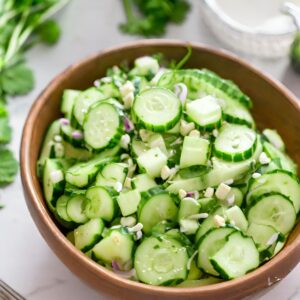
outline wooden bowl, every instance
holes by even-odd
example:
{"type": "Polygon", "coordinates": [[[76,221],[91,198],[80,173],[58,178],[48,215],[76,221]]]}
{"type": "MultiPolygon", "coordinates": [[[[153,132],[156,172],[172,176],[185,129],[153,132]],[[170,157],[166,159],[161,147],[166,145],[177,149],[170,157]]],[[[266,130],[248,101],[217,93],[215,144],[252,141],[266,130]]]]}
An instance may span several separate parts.
{"type": "Polygon", "coordinates": [[[295,96],[282,85],[237,57],[222,50],[215,50],[199,44],[168,40],[143,40],[103,51],[79,63],[73,65],[55,78],[41,94],[32,106],[24,127],[21,148],[21,171],[23,186],[28,208],[41,234],[55,253],[68,268],[80,278],[99,291],[105,292],[122,299],[211,299],[233,300],[241,298],[269,286],[283,278],[296,266],[300,258],[300,223],[292,232],[284,249],[274,258],[256,270],[238,279],[209,286],[190,288],[158,287],[126,280],[119,277],[112,272],[94,262],[74,247],[63,235],[53,219],[46,206],[36,172],[36,164],[40,149],[46,129],[52,121],[60,116],[60,102],[63,90],[67,88],[84,89],[92,85],[94,80],[104,75],[107,68],[119,64],[125,60],[132,62],[136,57],[160,52],[170,59],[180,59],[186,52],[186,46],[191,46],[193,50],[192,57],[185,67],[207,68],[237,83],[243,91],[254,100],[254,115],[259,127],[265,127],[276,128],[282,136],[293,159],[300,165],[300,104],[295,96]]]}

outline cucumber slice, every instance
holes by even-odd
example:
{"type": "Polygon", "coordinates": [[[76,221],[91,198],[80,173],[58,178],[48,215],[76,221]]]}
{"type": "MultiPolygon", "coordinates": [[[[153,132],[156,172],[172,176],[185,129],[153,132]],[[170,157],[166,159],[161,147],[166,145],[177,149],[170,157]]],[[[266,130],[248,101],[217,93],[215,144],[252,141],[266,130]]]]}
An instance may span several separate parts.
{"type": "Polygon", "coordinates": [[[102,169],[101,174],[105,177],[103,178],[114,180],[114,181],[123,183],[128,173],[128,165],[124,163],[110,163],[112,164],[108,164],[102,169]]]}
{"type": "Polygon", "coordinates": [[[214,228],[210,230],[200,239],[198,249],[198,256],[197,263],[198,267],[204,271],[204,272],[215,276],[219,276],[219,274],[214,268],[209,259],[214,256],[226,243],[226,237],[236,229],[229,227],[225,227],[223,228],[214,228]]]}
{"type": "Polygon", "coordinates": [[[56,207],[57,216],[58,215],[60,219],[66,222],[72,222],[72,220],[67,213],[67,204],[70,198],[70,196],[65,195],[61,195],[57,200],[56,207]]]}
{"type": "Polygon", "coordinates": [[[197,245],[202,236],[204,236],[207,232],[213,228],[216,228],[216,226],[214,222],[214,216],[217,215],[222,216],[222,218],[225,214],[225,210],[227,210],[223,207],[218,207],[215,211],[208,216],[201,224],[196,234],[195,238],[195,242],[197,245]]]}
{"type": "Polygon", "coordinates": [[[254,223],[271,226],[275,228],[279,232],[285,235],[291,231],[295,224],[296,220],[296,213],[293,204],[288,197],[276,192],[261,195],[255,199],[253,199],[252,206],[248,209],[247,216],[249,223],[254,223]]]}
{"type": "Polygon", "coordinates": [[[266,129],[262,131],[264,137],[276,148],[282,152],[286,151],[285,150],[285,145],[281,137],[276,130],[272,129],[266,129]]]}
{"type": "Polygon", "coordinates": [[[292,172],[293,174],[297,174],[297,166],[287,154],[282,152],[275,147],[271,144],[267,142],[264,142],[263,145],[264,150],[268,156],[272,159],[274,159],[279,158],[283,169],[292,172]]]}
{"type": "Polygon", "coordinates": [[[81,163],[76,164],[67,170],[66,175],[66,181],[70,184],[80,188],[85,187],[90,184],[91,184],[95,177],[98,171],[106,164],[112,160],[110,159],[99,159],[95,158],[87,162],[81,163]]]}
{"type": "Polygon", "coordinates": [[[253,239],[256,244],[257,248],[260,253],[261,261],[263,261],[272,257],[275,251],[276,246],[278,242],[283,241],[284,241],[284,237],[271,226],[267,225],[263,225],[259,224],[251,223],[247,231],[247,235],[252,237],[253,239]]]}
{"type": "Polygon", "coordinates": [[[149,139],[148,139],[147,143],[150,148],[154,148],[158,147],[166,156],[168,156],[168,152],[166,147],[165,142],[161,134],[158,133],[150,135],[149,139]]]}
{"type": "Polygon", "coordinates": [[[140,202],[141,198],[140,192],[137,190],[130,190],[128,191],[122,191],[119,195],[117,199],[118,204],[120,208],[121,212],[123,216],[128,216],[137,212],[137,209],[140,202]]]}
{"type": "Polygon", "coordinates": [[[137,122],[141,127],[145,128],[154,132],[164,132],[173,128],[177,123],[180,119],[182,111],[181,103],[179,99],[170,91],[166,89],[160,88],[155,87],[144,91],[140,93],[134,101],[133,110],[134,115],[137,122]]]}
{"type": "Polygon", "coordinates": [[[185,198],[181,200],[178,213],[178,219],[179,221],[183,219],[185,219],[192,215],[198,214],[200,211],[200,205],[198,201],[192,198],[185,198]]]}
{"type": "Polygon", "coordinates": [[[65,116],[67,118],[70,120],[71,120],[74,104],[77,98],[80,93],[80,91],[71,89],[65,89],[63,93],[61,105],[61,111],[65,116]]]}
{"type": "Polygon", "coordinates": [[[187,279],[189,280],[184,281],[178,285],[176,286],[179,288],[189,288],[205,286],[214,284],[222,282],[222,280],[218,278],[212,277],[208,277],[206,278],[195,280],[187,279]]]}
{"type": "Polygon", "coordinates": [[[139,192],[143,192],[148,190],[152,188],[157,186],[156,182],[147,174],[139,174],[132,179],[132,187],[133,189],[137,189],[139,192]]]}
{"type": "Polygon", "coordinates": [[[67,213],[71,220],[79,224],[82,224],[87,222],[88,221],[88,217],[85,215],[84,210],[84,203],[86,202],[86,198],[83,196],[81,195],[77,195],[72,197],[68,200],[67,207],[67,213]]]}
{"type": "Polygon", "coordinates": [[[74,243],[76,248],[84,252],[88,251],[93,248],[94,245],[100,241],[102,232],[104,228],[104,224],[101,218],[95,218],[80,226],[74,230],[74,243]]]}
{"type": "Polygon", "coordinates": [[[43,173],[43,187],[45,199],[48,206],[51,211],[54,211],[55,209],[57,199],[63,194],[65,185],[64,171],[61,162],[55,159],[46,159],[45,162],[43,173]]]}
{"type": "Polygon", "coordinates": [[[65,141],[69,143],[74,147],[78,148],[82,148],[84,147],[83,134],[81,131],[77,130],[76,130],[69,125],[61,125],[60,129],[60,133],[64,140],[65,141]]]}
{"type": "Polygon", "coordinates": [[[86,161],[92,158],[92,153],[86,149],[82,148],[77,148],[72,145],[69,143],[64,141],[63,143],[65,158],[71,158],[75,159],[79,161],[86,161]]]}
{"type": "Polygon", "coordinates": [[[189,272],[187,278],[187,280],[191,280],[190,281],[194,280],[198,280],[202,278],[204,274],[197,266],[196,261],[195,263],[195,259],[193,259],[190,264],[190,267],[189,272]]]}
{"type": "Polygon", "coordinates": [[[264,193],[277,192],[282,194],[289,198],[292,202],[294,206],[296,213],[298,213],[300,209],[300,187],[298,178],[290,172],[283,170],[276,170],[265,174],[256,179],[252,179],[249,184],[249,191],[247,196],[246,201],[248,205],[252,205],[252,201],[264,193]]]}
{"type": "Polygon", "coordinates": [[[186,104],[186,112],[188,119],[196,124],[200,129],[207,130],[212,130],[216,128],[220,127],[222,118],[222,112],[221,108],[216,99],[210,96],[206,96],[206,97],[196,100],[190,102],[186,104]]]}
{"type": "Polygon", "coordinates": [[[223,118],[229,123],[236,124],[245,125],[248,127],[253,128],[255,127],[255,123],[251,114],[247,108],[246,108],[241,104],[236,101],[229,99],[224,100],[221,102],[220,100],[220,104],[222,108],[223,114],[223,118]]]}
{"type": "Polygon", "coordinates": [[[182,150],[180,158],[180,168],[185,168],[198,165],[207,165],[208,160],[210,151],[210,142],[207,140],[203,138],[194,137],[186,136],[184,139],[182,150]]]}
{"type": "Polygon", "coordinates": [[[234,100],[242,104],[247,108],[251,108],[252,104],[251,99],[242,92],[236,85],[229,81],[221,78],[215,74],[210,73],[203,71],[192,69],[187,69],[183,70],[169,71],[164,72],[159,81],[158,86],[167,88],[172,89],[176,83],[183,83],[187,85],[188,89],[188,99],[197,99],[205,94],[213,96],[217,98],[234,100]]]}
{"type": "Polygon", "coordinates": [[[138,140],[135,138],[133,138],[130,146],[131,148],[131,152],[133,157],[137,157],[141,155],[149,150],[149,148],[145,143],[140,140],[138,140]]]}
{"type": "Polygon", "coordinates": [[[123,227],[119,229],[111,229],[103,239],[92,248],[92,257],[97,260],[105,263],[112,264],[113,261],[117,262],[121,269],[131,268],[131,261],[133,257],[134,241],[132,235],[127,232],[123,227]]]}
{"type": "Polygon", "coordinates": [[[216,139],[214,145],[214,154],[218,157],[224,160],[229,161],[237,162],[245,160],[251,157],[255,151],[257,144],[257,137],[255,132],[249,128],[245,126],[239,125],[231,125],[233,124],[224,126],[221,130],[220,133],[216,139]]]}
{"type": "Polygon", "coordinates": [[[162,235],[161,237],[150,237],[142,241],[142,242],[137,248],[134,259],[134,265],[138,279],[142,282],[153,285],[174,285],[186,279],[187,275],[187,269],[188,255],[185,247],[180,242],[162,235]]]}
{"type": "Polygon", "coordinates": [[[83,124],[84,136],[85,143],[95,151],[98,151],[106,147],[111,148],[115,146],[120,140],[122,131],[122,125],[121,125],[119,112],[115,106],[109,103],[105,102],[99,102],[92,106],[89,110],[86,116],[83,124]]]}
{"type": "Polygon", "coordinates": [[[260,262],[259,257],[259,253],[252,239],[243,235],[240,231],[235,231],[226,238],[227,240],[224,246],[214,255],[212,257],[210,261],[215,269],[220,274],[222,278],[227,279],[232,279],[240,277],[245,274],[254,269],[258,267],[260,262]]]}
{"type": "Polygon", "coordinates": [[[142,154],[138,157],[137,162],[140,168],[146,172],[149,176],[153,178],[162,176],[161,175],[161,170],[167,163],[167,156],[157,147],[152,149],[151,149],[142,154]]]}
{"type": "Polygon", "coordinates": [[[117,212],[116,198],[116,193],[114,190],[104,187],[99,186],[95,186],[89,188],[86,192],[86,198],[88,199],[85,203],[84,208],[84,212],[87,217],[91,219],[99,217],[108,222],[112,221],[115,216],[117,212]]]}
{"type": "Polygon", "coordinates": [[[241,190],[241,189],[235,187],[231,187],[231,189],[227,197],[228,198],[233,196],[234,198],[234,204],[239,207],[241,207],[243,203],[244,195],[242,191],[241,190]]]}
{"type": "Polygon", "coordinates": [[[41,149],[38,162],[38,166],[39,174],[41,174],[42,169],[47,158],[56,158],[54,147],[54,138],[55,136],[60,134],[60,124],[59,120],[55,120],[49,127],[46,134],[44,139],[42,148],[41,149]]]}
{"type": "Polygon", "coordinates": [[[248,227],[248,222],[243,212],[237,205],[234,206],[230,208],[225,211],[225,216],[228,220],[230,224],[232,224],[241,230],[241,231],[246,232],[248,227]]]}
{"type": "Polygon", "coordinates": [[[202,178],[200,177],[194,177],[196,178],[182,179],[172,181],[170,185],[169,185],[166,190],[172,193],[176,194],[182,189],[186,191],[195,191],[203,190],[205,187],[205,185],[202,178]]]}
{"type": "Polygon", "coordinates": [[[73,113],[74,116],[79,125],[83,125],[84,120],[85,116],[89,109],[91,105],[97,102],[106,98],[106,96],[97,89],[93,87],[82,92],[78,95],[74,104],[73,113]]]}
{"type": "Polygon", "coordinates": [[[175,203],[175,197],[170,195],[168,192],[159,188],[153,188],[148,191],[141,194],[142,198],[138,208],[138,218],[139,222],[143,224],[143,231],[148,235],[151,231],[152,227],[161,221],[165,220],[170,221],[176,221],[177,219],[178,209],[175,203]]]}

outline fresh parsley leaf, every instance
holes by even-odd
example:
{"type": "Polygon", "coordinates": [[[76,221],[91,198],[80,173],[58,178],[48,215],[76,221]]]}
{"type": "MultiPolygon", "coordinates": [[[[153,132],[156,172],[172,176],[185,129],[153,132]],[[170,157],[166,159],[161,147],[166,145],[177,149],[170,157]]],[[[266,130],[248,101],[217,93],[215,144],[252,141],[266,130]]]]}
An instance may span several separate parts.
{"type": "Polygon", "coordinates": [[[164,34],[166,27],[169,22],[180,23],[185,19],[186,15],[190,8],[190,3],[186,0],[123,0],[124,9],[127,17],[127,22],[120,25],[120,29],[124,32],[130,34],[138,35],[142,35],[147,37],[152,36],[159,36],[164,34]],[[135,15],[133,5],[140,11],[141,17],[135,15]]]}
{"type": "Polygon", "coordinates": [[[6,108],[3,102],[0,101],[0,118],[3,118],[8,116],[8,113],[6,108]]]}
{"type": "Polygon", "coordinates": [[[60,27],[58,25],[54,20],[47,20],[38,27],[36,31],[42,42],[52,45],[56,43],[59,40],[61,33],[60,27]]]}
{"type": "Polygon", "coordinates": [[[9,125],[9,121],[7,117],[2,117],[4,118],[0,118],[0,144],[5,144],[9,143],[11,139],[12,133],[11,127],[9,125]]]}
{"type": "Polygon", "coordinates": [[[10,183],[13,182],[18,170],[18,163],[14,157],[13,153],[9,150],[5,148],[0,148],[0,185],[5,185],[10,183]]]}
{"type": "Polygon", "coordinates": [[[5,93],[12,96],[25,94],[29,92],[33,89],[34,85],[34,79],[32,70],[27,67],[24,63],[19,63],[3,71],[0,75],[0,85],[5,93]]]}

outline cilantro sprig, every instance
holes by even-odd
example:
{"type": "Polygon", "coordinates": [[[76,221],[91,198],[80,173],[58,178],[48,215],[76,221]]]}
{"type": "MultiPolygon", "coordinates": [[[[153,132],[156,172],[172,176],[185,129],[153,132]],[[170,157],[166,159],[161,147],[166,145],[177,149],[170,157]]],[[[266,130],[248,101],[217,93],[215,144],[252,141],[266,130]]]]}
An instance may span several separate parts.
{"type": "Polygon", "coordinates": [[[125,13],[127,18],[127,22],[120,25],[120,28],[123,32],[134,35],[139,35],[147,37],[154,36],[160,36],[164,34],[166,29],[167,24],[171,22],[176,23],[180,23],[184,21],[186,15],[190,8],[190,3],[186,0],[123,0],[123,4],[125,13]],[[136,9],[140,14],[139,16],[135,12],[136,9]]]}
{"type": "Polygon", "coordinates": [[[13,181],[18,169],[18,164],[10,150],[5,146],[11,141],[11,129],[9,125],[8,113],[5,106],[8,97],[26,94],[32,90],[34,86],[34,76],[32,71],[26,64],[24,56],[25,52],[41,41],[42,42],[51,45],[57,42],[60,36],[60,29],[56,22],[50,18],[71,0],[0,0],[0,186],[11,183],[13,181]]]}

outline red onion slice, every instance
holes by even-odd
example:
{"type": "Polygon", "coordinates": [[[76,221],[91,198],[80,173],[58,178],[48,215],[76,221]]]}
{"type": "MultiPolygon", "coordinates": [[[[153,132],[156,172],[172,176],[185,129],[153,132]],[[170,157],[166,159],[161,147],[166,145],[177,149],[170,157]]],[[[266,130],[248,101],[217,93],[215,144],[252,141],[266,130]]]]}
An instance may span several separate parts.
{"type": "Polygon", "coordinates": [[[69,125],[70,123],[70,121],[66,118],[61,118],[59,121],[61,125],[69,125]]]}
{"type": "Polygon", "coordinates": [[[126,132],[130,132],[134,129],[134,125],[133,124],[127,116],[124,118],[124,124],[125,130],[126,132]]]}
{"type": "Polygon", "coordinates": [[[187,87],[184,83],[180,83],[175,85],[175,93],[180,100],[182,104],[184,104],[187,97],[188,91],[187,87]]]}
{"type": "Polygon", "coordinates": [[[72,138],[77,139],[78,140],[83,139],[83,135],[82,132],[78,131],[74,131],[73,133],[72,131],[72,138]]]}

